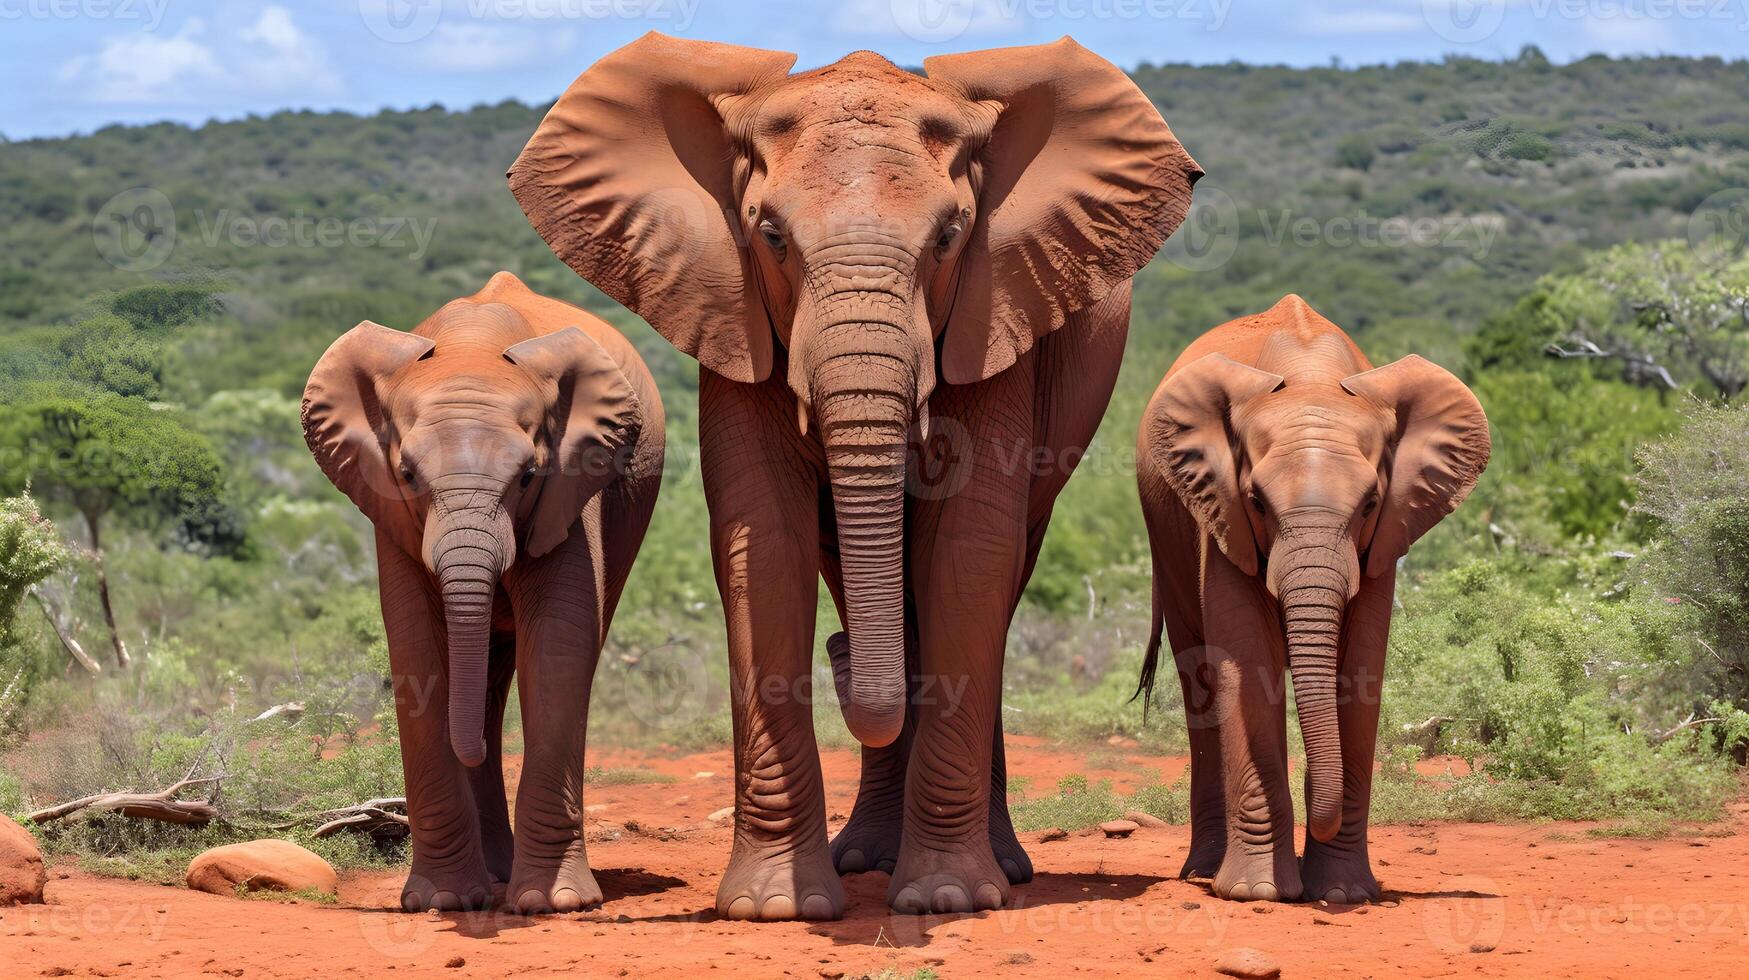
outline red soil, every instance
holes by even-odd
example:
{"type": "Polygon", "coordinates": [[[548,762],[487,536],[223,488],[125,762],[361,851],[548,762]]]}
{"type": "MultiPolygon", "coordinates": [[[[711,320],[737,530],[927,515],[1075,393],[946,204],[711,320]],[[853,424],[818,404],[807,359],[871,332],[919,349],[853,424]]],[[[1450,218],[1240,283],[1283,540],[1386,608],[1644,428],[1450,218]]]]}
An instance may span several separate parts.
{"type": "MultiPolygon", "coordinates": [[[[501,914],[404,915],[396,911],[401,875],[379,873],[344,876],[338,906],[248,901],[91,876],[65,864],[52,872],[46,907],[0,909],[0,976],[198,976],[287,977],[361,975],[491,977],[567,974],[837,977],[894,969],[907,976],[927,966],[942,976],[1112,974],[1213,976],[1215,959],[1236,946],[1262,949],[1287,975],[1479,975],[1716,976],[1742,971],[1749,958],[1749,806],[1739,803],[1725,823],[1654,841],[1591,838],[1585,825],[1429,825],[1375,828],[1372,849],[1386,904],[1360,908],[1231,903],[1212,899],[1202,886],[1174,879],[1189,839],[1186,828],[1144,829],[1125,841],[1082,832],[1051,843],[1023,834],[1040,874],[1001,913],[921,918],[889,915],[883,900],[888,877],[875,873],[846,878],[849,911],[841,922],[760,924],[720,922],[712,911],[714,891],[728,852],[730,830],[706,818],[731,802],[732,760],[721,751],[664,760],[630,753],[592,753],[592,765],[650,768],[677,778],[673,783],[590,787],[590,857],[609,902],[591,913],[530,919],[501,914]]],[[[1010,738],[1011,771],[1031,776],[1034,795],[1048,791],[1063,774],[1081,773],[1123,789],[1178,777],[1184,760],[1144,756],[1122,746],[1073,751],[1010,738]]],[[[854,753],[834,750],[826,756],[828,804],[836,827],[852,806],[857,768],[854,753]]]]}

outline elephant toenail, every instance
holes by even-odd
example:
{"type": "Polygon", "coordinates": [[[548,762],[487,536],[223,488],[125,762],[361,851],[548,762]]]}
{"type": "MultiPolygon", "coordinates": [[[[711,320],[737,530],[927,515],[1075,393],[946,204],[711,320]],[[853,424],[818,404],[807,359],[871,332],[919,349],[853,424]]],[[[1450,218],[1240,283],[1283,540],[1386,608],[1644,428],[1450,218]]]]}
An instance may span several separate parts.
{"type": "Polygon", "coordinates": [[[976,893],[977,897],[976,909],[1001,909],[1004,903],[1000,889],[994,884],[987,882],[979,886],[976,893]]]}
{"type": "Polygon", "coordinates": [[[767,921],[795,919],[796,906],[793,899],[786,895],[776,895],[767,899],[761,911],[761,918],[767,921]]]}
{"type": "Polygon", "coordinates": [[[1231,900],[1238,901],[1249,901],[1251,898],[1251,892],[1248,884],[1242,882],[1232,887],[1228,896],[1231,900]]]}
{"type": "Polygon", "coordinates": [[[891,859],[884,859],[876,863],[876,869],[882,873],[892,874],[896,866],[896,862],[891,859]]]}
{"type": "Polygon", "coordinates": [[[566,912],[579,910],[583,904],[581,896],[574,888],[562,888],[555,891],[552,895],[552,902],[556,910],[566,912]]]}
{"type": "Polygon", "coordinates": [[[418,912],[424,907],[424,903],[417,894],[410,892],[402,894],[401,906],[405,912],[418,912]]]}
{"type": "Polygon", "coordinates": [[[1266,883],[1259,883],[1255,888],[1254,897],[1261,901],[1268,901],[1272,902],[1279,900],[1279,892],[1273,885],[1266,883]]]}
{"type": "Polygon", "coordinates": [[[811,921],[817,921],[837,918],[831,902],[825,895],[809,895],[802,903],[802,918],[811,921]]]}
{"type": "Polygon", "coordinates": [[[749,896],[740,896],[730,903],[726,911],[727,918],[738,920],[747,920],[753,917],[755,910],[754,900],[749,896]]]}
{"type": "Polygon", "coordinates": [[[938,913],[969,911],[970,907],[969,900],[964,889],[957,885],[944,885],[937,888],[932,897],[931,910],[938,913]]]}
{"type": "Polygon", "coordinates": [[[457,910],[460,906],[460,897],[454,893],[447,891],[438,891],[432,897],[430,907],[443,910],[457,910]]]}
{"type": "Polygon", "coordinates": [[[867,870],[868,865],[863,851],[855,848],[845,850],[840,857],[839,864],[841,872],[856,873],[867,870]]]}
{"type": "Polygon", "coordinates": [[[1000,861],[1000,865],[1005,874],[1011,881],[1020,877],[1020,869],[1018,863],[1011,859],[1005,858],[1000,861]]]}
{"type": "Polygon", "coordinates": [[[524,914],[536,914],[550,910],[546,894],[537,889],[529,889],[522,892],[517,901],[517,909],[524,914]]]}
{"type": "Polygon", "coordinates": [[[906,887],[895,896],[891,904],[893,908],[899,911],[920,913],[926,910],[923,905],[920,891],[914,887],[906,887]]]}

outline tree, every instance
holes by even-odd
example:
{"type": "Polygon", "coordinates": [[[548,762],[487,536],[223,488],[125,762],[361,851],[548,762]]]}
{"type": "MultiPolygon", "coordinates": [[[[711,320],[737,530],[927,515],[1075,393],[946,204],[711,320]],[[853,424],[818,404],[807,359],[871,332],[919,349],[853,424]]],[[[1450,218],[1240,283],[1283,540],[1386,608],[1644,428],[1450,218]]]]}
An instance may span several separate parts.
{"type": "Polygon", "coordinates": [[[95,558],[99,598],[118,665],[125,668],[131,660],[117,624],[102,550],[107,519],[114,516],[145,525],[211,512],[222,499],[225,478],[219,458],[208,441],[185,426],[176,411],[155,408],[142,400],[64,386],[36,386],[0,409],[0,447],[13,458],[0,463],[0,478],[26,484],[43,497],[69,504],[83,519],[95,558]]]}
{"type": "Polygon", "coordinates": [[[1336,150],[1336,162],[1339,166],[1364,172],[1369,170],[1375,158],[1375,149],[1370,139],[1361,134],[1352,134],[1342,139],[1338,144],[1336,150]]]}

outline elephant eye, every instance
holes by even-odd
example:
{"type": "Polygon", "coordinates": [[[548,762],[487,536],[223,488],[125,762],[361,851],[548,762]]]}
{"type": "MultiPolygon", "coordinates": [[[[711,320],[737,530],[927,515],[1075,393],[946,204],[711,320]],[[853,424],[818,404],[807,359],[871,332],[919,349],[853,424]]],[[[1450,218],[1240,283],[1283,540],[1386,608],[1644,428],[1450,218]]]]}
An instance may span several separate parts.
{"type": "Polygon", "coordinates": [[[520,480],[520,487],[526,490],[531,484],[536,474],[535,466],[531,465],[522,473],[520,480]]]}
{"type": "Polygon", "coordinates": [[[418,476],[410,464],[403,464],[400,471],[402,477],[404,481],[410,489],[416,492],[418,491],[418,476]]]}
{"type": "Polygon", "coordinates": [[[1379,504],[1379,494],[1375,491],[1370,494],[1363,505],[1362,514],[1363,518],[1370,517],[1377,508],[1379,504]]]}
{"type": "Polygon", "coordinates": [[[963,229],[959,221],[955,221],[943,228],[938,237],[936,244],[938,251],[943,252],[947,251],[957,239],[963,229]]]}
{"type": "Polygon", "coordinates": [[[760,223],[759,228],[760,233],[766,243],[777,255],[779,259],[783,258],[786,247],[786,242],[783,235],[775,225],[768,219],[760,223]]]}
{"type": "Polygon", "coordinates": [[[1261,515],[1267,516],[1269,512],[1268,506],[1262,495],[1256,489],[1249,492],[1249,499],[1251,504],[1257,511],[1261,515]]]}

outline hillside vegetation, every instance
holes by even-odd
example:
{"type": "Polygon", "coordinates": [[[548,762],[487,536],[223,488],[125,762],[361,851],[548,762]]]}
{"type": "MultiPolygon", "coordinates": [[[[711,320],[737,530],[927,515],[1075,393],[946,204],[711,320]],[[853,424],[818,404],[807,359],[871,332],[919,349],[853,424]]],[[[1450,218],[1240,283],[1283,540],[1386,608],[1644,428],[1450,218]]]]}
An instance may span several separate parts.
{"type": "MultiPolygon", "coordinates": [[[[1516,59],[1344,69],[1145,66],[1135,76],[1207,172],[1188,224],[1137,280],[1129,354],[1099,440],[1063,497],[1009,648],[1007,728],[1075,740],[1127,736],[1166,749],[1184,744],[1172,685],[1147,722],[1130,696],[1147,628],[1147,551],[1130,458],[1136,418],[1169,363],[1197,333],[1295,292],[1349,331],[1377,363],[1418,352],[1457,372],[1475,388],[1494,424],[1495,460],[1473,498],[1412,553],[1404,569],[1381,752],[1407,787],[1418,754],[1464,754],[1480,768],[1459,804],[1402,803],[1402,814],[1705,816],[1730,790],[1749,730],[1748,420],[1731,402],[1748,381],[1749,63],[1712,60],[1596,58],[1556,67],[1531,48],[1516,59]]],[[[501,178],[545,108],[508,104],[371,115],[297,112],[205,126],[114,127],[80,138],[0,144],[0,495],[31,496],[0,510],[0,540],[30,540],[0,593],[0,726],[15,743],[0,774],[0,811],[110,788],[158,789],[193,771],[235,773],[231,801],[260,820],[384,795],[398,783],[368,527],[309,460],[298,430],[298,399],[311,365],[334,338],[364,318],[404,329],[502,269],[618,323],[647,359],[668,403],[670,459],[664,495],[598,674],[592,735],[637,744],[718,745],[729,737],[721,617],[709,563],[696,454],[696,366],[557,261],[526,223],[501,178]],[[69,640],[103,671],[69,667],[69,640]],[[263,709],[290,701],[304,709],[256,722],[263,709]],[[37,508],[57,523],[59,540],[43,540],[37,508]]],[[[119,830],[95,822],[58,845],[116,850],[119,830]]],[[[818,707],[823,740],[845,743],[835,707],[818,707]]]]}

